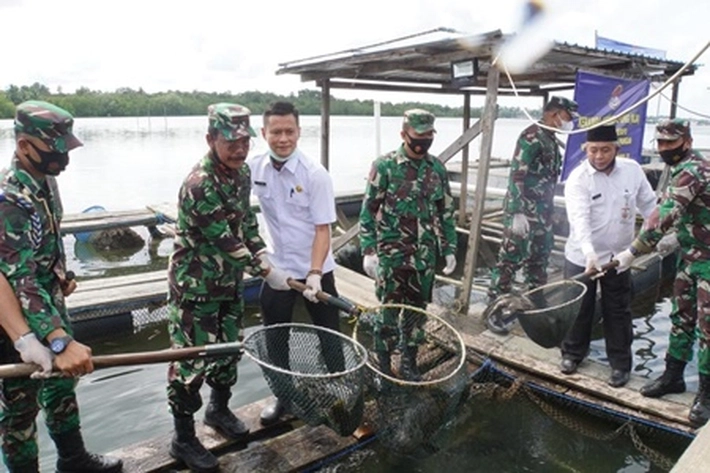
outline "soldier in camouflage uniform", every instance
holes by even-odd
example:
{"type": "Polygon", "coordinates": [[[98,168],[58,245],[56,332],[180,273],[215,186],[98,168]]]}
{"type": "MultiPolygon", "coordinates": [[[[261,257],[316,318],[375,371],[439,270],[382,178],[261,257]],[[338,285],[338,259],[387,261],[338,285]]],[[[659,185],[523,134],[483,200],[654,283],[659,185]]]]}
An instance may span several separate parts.
{"type": "MultiPolygon", "coordinates": [[[[365,273],[376,279],[376,293],[380,302],[405,304],[423,308],[431,301],[438,252],[445,257],[446,263],[443,274],[450,274],[455,270],[457,238],[455,228],[453,200],[445,167],[436,157],[428,153],[435,131],[433,113],[420,109],[405,111],[401,135],[403,143],[398,149],[376,159],[371,169],[360,216],[360,240],[365,273]]],[[[391,353],[396,348],[402,350],[401,376],[415,381],[420,376],[416,366],[416,354],[424,336],[421,326],[423,320],[411,313],[400,327],[397,321],[397,310],[383,311],[376,323],[376,348],[380,369],[386,374],[391,374],[391,353]]]]}
{"type": "MultiPolygon", "coordinates": [[[[491,281],[488,293],[490,301],[501,295],[510,292],[516,271],[524,266],[527,287],[532,289],[547,283],[547,266],[553,243],[553,218],[554,207],[553,198],[562,163],[562,157],[553,131],[546,129],[536,123],[527,127],[519,136],[511,165],[508,188],[504,203],[504,232],[496,266],[491,273],[491,281]]],[[[544,126],[570,131],[573,126],[572,119],[577,116],[577,103],[566,98],[553,96],[544,108],[541,122],[544,126]]]]}
{"type": "Polygon", "coordinates": [[[119,472],[122,468],[121,460],[88,453],[84,446],[75,391],[78,376],[93,371],[90,348],[72,339],[72,332],[64,298],[74,291],[77,283],[65,275],[65,260],[60,232],[62,209],[54,177],[63,171],[69,162],[69,151],[83,144],[72,134],[73,118],[67,111],[43,101],[26,101],[17,106],[15,118],[16,149],[9,168],[0,172],[0,217],[3,223],[0,229],[0,277],[4,278],[0,287],[4,310],[0,335],[0,362],[5,363],[32,361],[44,366],[40,377],[0,379],[0,429],[3,440],[3,459],[10,472],[39,472],[36,418],[41,405],[44,410],[48,431],[57,448],[57,471],[62,472],[119,472]],[[68,377],[44,379],[50,370],[52,354],[56,367],[68,377]]]}
{"type": "MultiPolygon", "coordinates": [[[[255,254],[266,248],[259,234],[256,218],[250,207],[250,171],[245,162],[254,132],[249,123],[249,110],[241,105],[221,103],[209,106],[207,142],[210,150],[193,168],[182,184],[179,194],[177,234],[169,265],[169,331],[173,348],[241,341],[242,318],[244,309],[242,272],[264,277],[269,285],[279,290],[289,289],[286,275],[255,254]]],[[[238,355],[205,361],[201,359],[170,363],[168,374],[168,402],[176,427],[170,450],[172,456],[182,460],[194,471],[217,471],[218,461],[195,437],[193,414],[202,406],[200,388],[205,380],[211,388],[211,398],[205,413],[205,423],[214,427],[229,438],[242,438],[249,430],[232,412],[228,406],[232,386],[236,385],[238,355]]]]}
{"type": "Polygon", "coordinates": [[[692,140],[689,120],[674,119],[661,122],[656,126],[657,147],[661,157],[670,167],[671,175],[668,189],[649,228],[641,232],[630,248],[615,257],[620,262],[619,271],[628,268],[637,254],[650,252],[661,240],[664,234],[675,230],[680,249],[673,291],[671,315],[672,328],[669,335],[669,344],[665,359],[667,367],[660,378],[642,387],[641,394],[647,397],[659,397],[666,394],[684,392],[686,388],[683,374],[686,363],[692,359],[695,340],[699,337],[698,361],[699,389],[689,413],[689,421],[696,427],[705,424],[710,416],[710,167],[710,163],[698,152],[692,149],[692,140]]]}

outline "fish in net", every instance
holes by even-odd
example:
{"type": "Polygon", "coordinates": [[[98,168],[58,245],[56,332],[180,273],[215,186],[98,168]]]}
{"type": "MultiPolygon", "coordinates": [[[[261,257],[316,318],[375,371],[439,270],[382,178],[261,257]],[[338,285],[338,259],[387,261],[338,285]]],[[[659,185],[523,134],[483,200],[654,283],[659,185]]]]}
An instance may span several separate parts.
{"type": "Polygon", "coordinates": [[[353,336],[368,352],[366,379],[368,390],[370,420],[377,432],[378,440],[390,450],[400,453],[410,453],[425,445],[436,445],[452,425],[461,404],[465,402],[468,393],[469,377],[465,361],[465,347],[462,337],[453,327],[437,316],[417,307],[397,304],[386,304],[364,311],[357,320],[353,336]]]}
{"type": "Polygon", "coordinates": [[[364,409],[365,373],[364,367],[367,359],[366,349],[354,340],[338,332],[319,326],[292,323],[271,325],[252,333],[244,342],[244,350],[261,368],[265,378],[274,395],[284,402],[288,411],[309,425],[325,425],[342,436],[351,435],[361,423],[364,409]]]}
{"type": "Polygon", "coordinates": [[[506,334],[511,330],[514,321],[518,320],[526,335],[535,343],[545,348],[559,347],[574,323],[579,312],[583,298],[587,290],[587,286],[580,281],[569,279],[548,284],[521,294],[506,294],[497,298],[485,309],[483,316],[489,329],[495,333],[506,334]]]}

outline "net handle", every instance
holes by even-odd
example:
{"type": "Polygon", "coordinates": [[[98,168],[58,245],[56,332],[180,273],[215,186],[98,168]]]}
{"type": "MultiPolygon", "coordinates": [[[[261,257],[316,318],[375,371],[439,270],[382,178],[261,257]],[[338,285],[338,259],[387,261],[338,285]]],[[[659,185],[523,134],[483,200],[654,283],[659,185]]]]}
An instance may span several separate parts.
{"type": "MultiPolygon", "coordinates": [[[[127,366],[160,363],[189,359],[236,355],[241,354],[245,345],[241,342],[230,342],[203,346],[187,347],[153,351],[93,356],[92,361],[95,369],[99,369],[120,366],[127,366]]],[[[7,378],[27,377],[41,370],[40,366],[33,363],[0,364],[0,379],[7,378]]],[[[61,376],[60,372],[56,372],[56,376],[61,376]]]]}
{"type": "Polygon", "coordinates": [[[612,261],[601,266],[600,270],[593,268],[588,271],[583,272],[569,278],[583,283],[591,279],[595,279],[604,275],[608,270],[616,268],[619,264],[619,260],[612,260],[612,261]]]}
{"type": "MultiPolygon", "coordinates": [[[[324,291],[318,291],[316,294],[316,298],[320,301],[334,306],[347,313],[354,316],[358,316],[363,312],[363,308],[343,298],[334,296],[324,291]]],[[[292,278],[288,278],[287,283],[291,288],[300,292],[304,292],[309,287],[305,284],[292,278]]]]}

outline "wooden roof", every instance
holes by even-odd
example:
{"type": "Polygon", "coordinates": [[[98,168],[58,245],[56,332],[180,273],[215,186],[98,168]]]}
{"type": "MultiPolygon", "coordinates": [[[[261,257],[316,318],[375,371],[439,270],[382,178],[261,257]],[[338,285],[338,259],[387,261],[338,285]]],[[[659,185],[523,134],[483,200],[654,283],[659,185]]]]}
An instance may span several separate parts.
{"type": "MultiPolygon", "coordinates": [[[[487,74],[499,48],[510,37],[497,30],[483,34],[451,38],[396,47],[392,46],[397,40],[280,64],[277,74],[300,74],[302,81],[315,81],[319,86],[328,78],[330,87],[382,90],[407,90],[420,89],[424,92],[459,93],[466,91],[484,94],[487,74]],[[451,80],[451,62],[477,58],[479,65],[479,73],[475,82],[465,87],[456,87],[451,80]]],[[[663,82],[683,67],[684,63],[648,56],[604,50],[565,43],[555,42],[553,48],[524,73],[513,76],[513,82],[521,95],[543,95],[547,92],[573,88],[578,70],[631,79],[648,78],[655,82],[663,82]]],[[[504,94],[512,88],[505,72],[500,75],[499,93],[504,94]]],[[[696,66],[692,65],[683,72],[683,76],[695,74],[696,66]]]]}

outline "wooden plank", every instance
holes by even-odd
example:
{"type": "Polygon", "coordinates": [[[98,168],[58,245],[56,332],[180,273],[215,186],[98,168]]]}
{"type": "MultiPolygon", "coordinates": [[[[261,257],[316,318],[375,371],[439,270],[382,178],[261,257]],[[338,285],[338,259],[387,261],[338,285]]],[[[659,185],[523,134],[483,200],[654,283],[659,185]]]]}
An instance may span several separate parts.
{"type": "MultiPolygon", "coordinates": [[[[126,446],[108,454],[120,458],[124,461],[123,471],[130,472],[146,473],[156,471],[163,471],[178,464],[168,453],[172,435],[171,433],[126,446]]],[[[263,436],[270,432],[281,431],[294,419],[290,417],[266,428],[260,424],[259,417],[261,411],[268,403],[273,402],[273,396],[234,410],[235,414],[249,427],[250,433],[243,442],[247,442],[263,436]]],[[[224,437],[211,428],[206,426],[200,421],[196,421],[195,425],[197,437],[208,450],[220,449],[236,443],[224,437]]]]}
{"type": "Polygon", "coordinates": [[[70,311],[85,310],[92,308],[101,308],[112,304],[121,303],[129,303],[146,300],[153,300],[159,297],[165,297],[167,293],[167,279],[149,282],[144,284],[137,284],[129,287],[125,286],[113,287],[109,287],[103,290],[78,292],[67,298],[67,306],[70,311]]]}
{"type": "Polygon", "coordinates": [[[647,380],[632,374],[630,382],[623,388],[613,388],[605,384],[610,368],[594,362],[586,361],[580,365],[578,372],[572,375],[564,375],[558,370],[559,352],[555,349],[544,349],[525,338],[514,335],[498,336],[488,331],[476,336],[462,334],[467,346],[493,359],[548,380],[623,406],[652,415],[659,419],[665,419],[680,425],[689,426],[687,417],[688,409],[693,397],[692,393],[665,396],[659,399],[644,398],[638,390],[647,380]]]}
{"type": "Polygon", "coordinates": [[[146,208],[155,214],[162,216],[166,219],[173,222],[177,221],[178,214],[177,203],[162,202],[164,203],[152,204],[147,206],[146,208]]]}
{"type": "Polygon", "coordinates": [[[63,219],[61,226],[61,230],[62,234],[70,234],[82,232],[88,232],[113,228],[139,226],[153,226],[161,223],[155,213],[148,210],[137,212],[133,211],[121,212],[94,212],[85,214],[81,216],[74,216],[68,219],[63,219]]]}
{"type": "Polygon", "coordinates": [[[314,427],[304,426],[280,436],[250,445],[247,449],[222,455],[220,459],[221,470],[236,473],[243,472],[255,473],[292,472],[301,471],[306,468],[357,443],[353,436],[341,437],[328,428],[323,426],[314,427]]]}
{"type": "Polygon", "coordinates": [[[710,471],[710,451],[707,446],[710,445],[710,427],[706,426],[699,429],[696,437],[673,467],[670,473],[694,473],[706,471],[710,471]]]}
{"type": "Polygon", "coordinates": [[[331,245],[333,253],[337,251],[348,243],[354,238],[358,236],[360,228],[359,222],[347,229],[344,233],[333,240],[331,245]]]}

